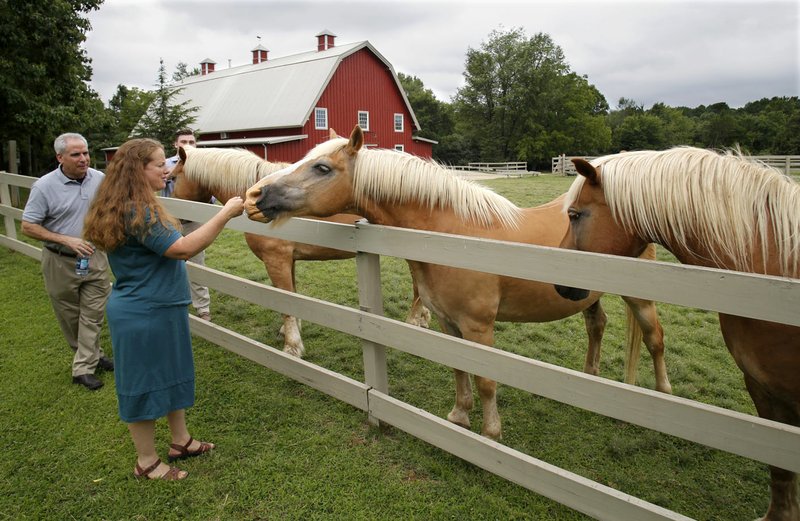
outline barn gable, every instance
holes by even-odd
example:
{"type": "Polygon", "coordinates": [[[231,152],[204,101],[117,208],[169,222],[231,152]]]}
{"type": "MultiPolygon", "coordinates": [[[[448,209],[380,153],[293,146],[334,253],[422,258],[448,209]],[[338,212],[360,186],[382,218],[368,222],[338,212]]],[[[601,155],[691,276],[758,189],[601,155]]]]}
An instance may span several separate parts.
{"type": "Polygon", "coordinates": [[[385,148],[398,148],[425,157],[430,157],[432,142],[413,138],[411,134],[419,130],[419,124],[392,66],[368,41],[333,46],[333,33],[322,32],[318,37],[324,36],[316,50],[280,58],[267,58],[267,49],[259,45],[253,51],[253,63],[221,70],[214,70],[187,78],[174,86],[181,91],[174,98],[175,103],[187,102],[198,109],[194,126],[199,132],[198,146],[237,146],[246,148],[270,160],[293,161],[299,159],[308,150],[328,137],[328,127],[346,135],[359,121],[359,113],[370,122],[365,131],[369,145],[385,148]],[[325,109],[328,118],[327,127],[318,129],[315,123],[315,109],[325,109]],[[399,132],[395,127],[398,116],[403,124],[399,132]]]}

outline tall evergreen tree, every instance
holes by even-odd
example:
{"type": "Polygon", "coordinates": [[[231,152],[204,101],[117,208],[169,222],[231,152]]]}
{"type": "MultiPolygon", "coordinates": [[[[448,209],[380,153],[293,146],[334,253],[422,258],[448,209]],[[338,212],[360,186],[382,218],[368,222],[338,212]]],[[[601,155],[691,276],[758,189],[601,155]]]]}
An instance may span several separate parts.
{"type": "Polygon", "coordinates": [[[191,106],[189,101],[175,103],[174,99],[182,89],[173,87],[168,83],[166,70],[163,60],[161,58],[154,99],[131,133],[132,137],[147,137],[159,140],[164,146],[169,146],[173,141],[175,131],[181,128],[192,126],[196,119],[194,114],[199,108],[191,106]]]}

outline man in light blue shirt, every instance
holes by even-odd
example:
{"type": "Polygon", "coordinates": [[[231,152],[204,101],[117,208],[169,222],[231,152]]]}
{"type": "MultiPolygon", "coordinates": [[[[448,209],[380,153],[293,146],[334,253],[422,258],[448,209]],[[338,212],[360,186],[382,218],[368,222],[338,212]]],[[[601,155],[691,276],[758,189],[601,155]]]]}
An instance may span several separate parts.
{"type": "Polygon", "coordinates": [[[25,235],[43,241],[41,264],[45,288],[50,298],[59,325],[68,344],[75,352],[72,365],[73,382],[94,391],[103,386],[103,382],[94,374],[97,368],[113,372],[113,361],[106,357],[100,345],[100,333],[104,318],[105,305],[110,292],[110,277],[106,255],[82,239],[83,222],[97,189],[104,178],[104,173],[89,167],[90,160],[87,141],[80,134],[66,133],[55,138],[54,147],[59,167],[38,179],[33,185],[22,217],[21,230],[25,235]],[[76,273],[76,263],[81,256],[89,259],[89,272],[83,275],[76,273]]]}
{"type": "MultiPolygon", "coordinates": [[[[208,288],[199,284],[193,282],[190,284],[192,305],[197,312],[199,318],[210,321],[211,320],[210,309],[210,293],[208,288]]],[[[188,128],[184,128],[177,131],[175,135],[175,141],[173,145],[175,149],[175,155],[166,159],[166,166],[170,171],[179,162],[178,147],[183,146],[196,146],[196,141],[193,130],[188,128]]],[[[165,181],[165,188],[161,190],[160,195],[164,197],[171,197],[174,189],[174,181],[170,175],[165,181]]],[[[185,235],[197,229],[202,224],[189,221],[182,220],[183,234],[185,235]]],[[[188,260],[204,266],[205,253],[202,251],[188,260]]]]}

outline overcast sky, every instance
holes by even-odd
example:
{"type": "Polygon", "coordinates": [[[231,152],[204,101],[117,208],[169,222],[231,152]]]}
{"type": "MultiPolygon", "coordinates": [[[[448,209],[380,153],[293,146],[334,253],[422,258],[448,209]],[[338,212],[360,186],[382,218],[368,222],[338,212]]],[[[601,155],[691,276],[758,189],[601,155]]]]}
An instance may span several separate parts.
{"type": "Polygon", "coordinates": [[[724,102],[735,108],[764,97],[800,95],[800,3],[796,1],[677,0],[480,2],[467,0],[288,1],[254,0],[108,0],[89,17],[93,28],[88,34],[85,46],[93,68],[92,86],[106,102],[121,84],[150,90],[156,82],[159,62],[163,57],[169,76],[180,61],[194,68],[206,57],[217,61],[216,70],[251,63],[251,50],[259,43],[267,47],[271,59],[316,49],[316,34],[326,29],[337,35],[336,44],[368,41],[400,72],[418,77],[441,101],[448,101],[462,85],[466,50],[479,49],[493,30],[523,29],[528,36],[546,32],[561,47],[572,71],[588,77],[614,109],[622,96],[649,108],[655,102],[688,107],[724,102]]]}

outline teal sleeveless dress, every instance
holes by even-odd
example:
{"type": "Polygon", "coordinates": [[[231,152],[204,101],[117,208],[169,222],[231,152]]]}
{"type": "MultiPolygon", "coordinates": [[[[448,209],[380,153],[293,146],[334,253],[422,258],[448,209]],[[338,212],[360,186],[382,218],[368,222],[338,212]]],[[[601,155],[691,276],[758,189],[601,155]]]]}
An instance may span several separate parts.
{"type": "Polygon", "coordinates": [[[108,254],[108,260],[115,278],[106,311],[112,342],[115,364],[115,380],[120,419],[128,423],[159,418],[172,411],[189,407],[194,404],[195,376],[187,306],[191,301],[185,261],[167,258],[163,253],[182,236],[178,230],[151,221],[151,226],[145,235],[129,234],[126,241],[108,254]]]}

